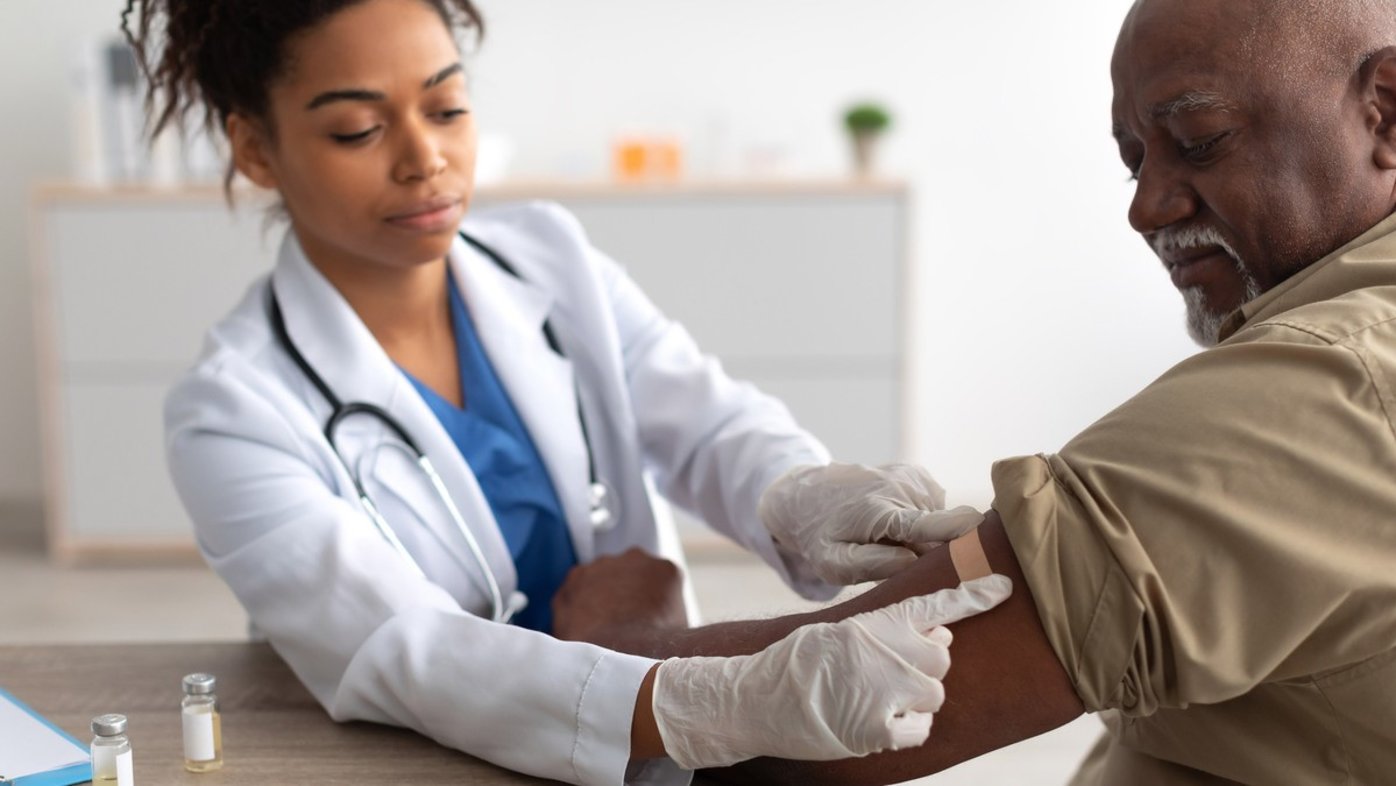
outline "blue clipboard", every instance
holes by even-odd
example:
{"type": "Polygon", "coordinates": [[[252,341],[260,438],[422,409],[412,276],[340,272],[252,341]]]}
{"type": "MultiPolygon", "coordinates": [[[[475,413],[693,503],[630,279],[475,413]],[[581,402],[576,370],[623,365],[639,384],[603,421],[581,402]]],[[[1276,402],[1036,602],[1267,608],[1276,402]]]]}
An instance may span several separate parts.
{"type": "MultiPolygon", "coordinates": [[[[9,780],[0,772],[0,784],[7,786],[69,786],[90,781],[94,778],[90,758],[87,761],[61,768],[14,778],[9,780]]],[[[88,747],[38,713],[4,689],[0,687],[0,697],[9,702],[73,744],[78,751],[87,754],[88,747]]]]}

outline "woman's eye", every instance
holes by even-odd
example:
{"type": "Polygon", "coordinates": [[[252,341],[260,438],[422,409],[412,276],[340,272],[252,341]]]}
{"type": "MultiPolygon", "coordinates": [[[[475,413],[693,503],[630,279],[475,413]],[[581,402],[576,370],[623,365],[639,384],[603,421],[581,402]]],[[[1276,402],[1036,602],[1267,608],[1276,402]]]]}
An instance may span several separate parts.
{"type": "Polygon", "coordinates": [[[330,136],[337,142],[343,144],[353,144],[367,140],[370,135],[377,131],[379,127],[377,126],[361,132],[346,134],[331,134],[330,136]]]}
{"type": "Polygon", "coordinates": [[[440,118],[447,121],[451,121],[463,115],[468,114],[469,110],[462,108],[453,108],[437,113],[440,118]]]}

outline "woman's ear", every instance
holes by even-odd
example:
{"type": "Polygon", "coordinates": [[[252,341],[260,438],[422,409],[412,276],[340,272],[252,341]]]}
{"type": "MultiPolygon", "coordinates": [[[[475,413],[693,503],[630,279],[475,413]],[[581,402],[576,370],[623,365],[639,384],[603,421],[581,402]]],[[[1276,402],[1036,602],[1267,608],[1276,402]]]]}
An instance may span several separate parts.
{"type": "Polygon", "coordinates": [[[1364,66],[1368,125],[1372,132],[1374,145],[1373,162],[1383,170],[1396,170],[1396,47],[1386,47],[1371,55],[1364,66]]]}
{"type": "Polygon", "coordinates": [[[278,183],[271,160],[269,138],[262,124],[240,114],[232,113],[227,118],[225,130],[230,143],[234,168],[256,185],[269,189],[277,188],[278,183]]]}

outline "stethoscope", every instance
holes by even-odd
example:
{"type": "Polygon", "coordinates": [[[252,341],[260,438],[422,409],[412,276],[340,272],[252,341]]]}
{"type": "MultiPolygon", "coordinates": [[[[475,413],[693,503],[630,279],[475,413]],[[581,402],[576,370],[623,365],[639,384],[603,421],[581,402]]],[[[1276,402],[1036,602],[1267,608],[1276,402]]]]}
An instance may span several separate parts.
{"type": "MultiPolygon", "coordinates": [[[[492,605],[492,620],[506,623],[527,605],[528,600],[522,593],[514,591],[506,603],[497,579],[486,559],[477,539],[471,531],[430,459],[403,426],[385,410],[370,402],[342,402],[299,351],[288,333],[274,286],[269,284],[271,324],[279,343],[332,408],[323,431],[333,451],[353,481],[361,505],[379,533],[412,567],[419,577],[426,578],[426,574],[389,525],[367,492],[358,470],[351,467],[335,443],[335,431],[344,420],[357,415],[374,418],[390,429],[401,442],[388,444],[408,454],[425,475],[463,537],[485,583],[492,605]]],[[[589,522],[595,529],[604,530],[614,526],[613,496],[606,485],[599,479],[579,392],[574,385],[579,421],[588,460],[589,482],[589,522]]],[[[521,278],[515,269],[493,250],[463,232],[460,237],[487,257],[510,276],[521,278]]],[[[545,319],[542,330],[550,348],[561,357],[566,357],[549,323],[545,319]]],[[[470,575],[469,567],[462,563],[461,567],[470,575]]]]}

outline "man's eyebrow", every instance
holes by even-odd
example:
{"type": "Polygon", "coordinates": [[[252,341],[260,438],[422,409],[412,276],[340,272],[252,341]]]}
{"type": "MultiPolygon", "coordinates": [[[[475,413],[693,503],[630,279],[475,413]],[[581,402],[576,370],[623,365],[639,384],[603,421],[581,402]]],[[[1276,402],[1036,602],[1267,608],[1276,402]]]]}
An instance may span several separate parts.
{"type": "MultiPolygon", "coordinates": [[[[387,97],[382,92],[356,88],[326,91],[316,96],[306,106],[306,110],[313,110],[330,103],[341,101],[357,101],[378,102],[385,101],[387,97]]],[[[463,66],[461,62],[456,62],[438,72],[423,82],[423,89],[429,89],[443,82],[455,74],[463,72],[463,66]]]]}
{"type": "Polygon", "coordinates": [[[1218,94],[1206,91],[1188,91],[1168,101],[1153,106],[1150,110],[1150,117],[1156,121],[1169,119],[1183,112],[1198,111],[1230,111],[1235,109],[1234,105],[1218,94]]]}

